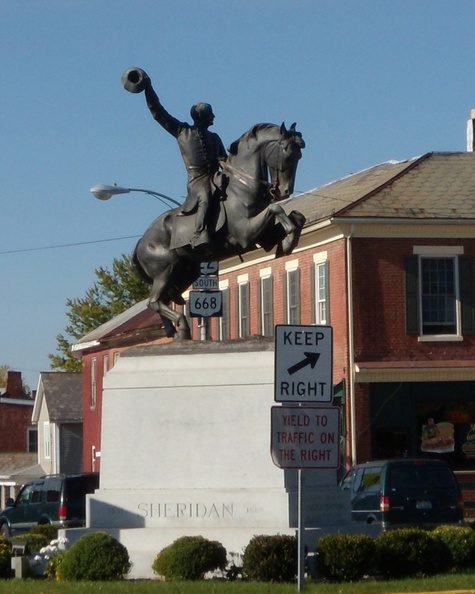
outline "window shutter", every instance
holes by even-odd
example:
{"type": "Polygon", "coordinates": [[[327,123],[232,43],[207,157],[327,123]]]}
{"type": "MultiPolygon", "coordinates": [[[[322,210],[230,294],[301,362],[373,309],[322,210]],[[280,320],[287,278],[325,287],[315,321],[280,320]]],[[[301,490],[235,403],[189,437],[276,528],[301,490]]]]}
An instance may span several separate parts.
{"type": "Polygon", "coordinates": [[[245,309],[246,307],[245,316],[246,316],[245,321],[244,336],[247,337],[250,335],[250,315],[251,311],[250,302],[250,285],[247,281],[245,284],[245,295],[246,293],[245,302],[246,300],[245,309]]]}
{"type": "Polygon", "coordinates": [[[263,333],[263,324],[262,301],[262,295],[263,293],[262,288],[263,280],[264,279],[260,278],[257,284],[256,306],[257,316],[258,330],[257,334],[261,335],[265,333],[263,333]]]}
{"type": "Polygon", "coordinates": [[[296,269],[296,282],[297,304],[297,312],[296,316],[297,320],[297,323],[300,324],[301,320],[301,301],[300,280],[300,269],[296,269]]]}
{"type": "Polygon", "coordinates": [[[283,320],[286,325],[289,321],[288,311],[287,304],[287,273],[285,270],[283,273],[282,283],[283,291],[283,314],[282,318],[283,320]]]}
{"type": "Polygon", "coordinates": [[[310,309],[311,307],[310,316],[310,320],[311,324],[316,324],[316,289],[315,285],[316,279],[316,268],[315,263],[312,263],[310,267],[310,309]]]}
{"type": "Polygon", "coordinates": [[[270,324],[272,328],[271,333],[272,337],[274,334],[274,306],[273,291],[274,287],[273,276],[271,276],[269,280],[268,290],[270,291],[271,314],[270,324]]]}
{"type": "Polygon", "coordinates": [[[473,285],[472,262],[472,258],[468,256],[459,256],[459,274],[460,296],[461,304],[462,326],[462,330],[464,334],[475,334],[475,319],[473,305],[473,285]]]}
{"type": "Polygon", "coordinates": [[[418,257],[415,255],[406,257],[404,261],[405,269],[406,297],[406,330],[407,334],[419,334],[419,323],[418,300],[418,257]]]}
{"type": "MultiPolygon", "coordinates": [[[[234,331],[233,333],[235,338],[239,338],[240,318],[240,307],[239,284],[237,284],[235,288],[235,298],[234,302],[235,308],[235,322],[234,331]]],[[[231,334],[230,337],[231,339],[231,334]]]]}
{"type": "Polygon", "coordinates": [[[326,303],[326,325],[330,325],[331,321],[330,310],[330,280],[329,261],[325,261],[325,270],[326,292],[326,297],[325,295],[326,303]]]}

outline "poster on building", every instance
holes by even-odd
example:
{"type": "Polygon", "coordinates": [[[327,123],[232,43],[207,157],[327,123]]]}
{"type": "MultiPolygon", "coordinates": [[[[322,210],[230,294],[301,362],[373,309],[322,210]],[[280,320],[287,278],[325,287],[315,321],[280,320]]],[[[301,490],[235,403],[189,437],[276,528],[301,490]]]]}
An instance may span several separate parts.
{"type": "Polygon", "coordinates": [[[454,452],[455,445],[454,434],[454,425],[450,422],[440,422],[436,423],[433,418],[428,418],[427,423],[422,426],[421,439],[421,451],[429,453],[447,453],[454,452]]]}
{"type": "Polygon", "coordinates": [[[475,459],[475,424],[471,424],[464,441],[462,445],[462,451],[467,459],[475,459]]]}

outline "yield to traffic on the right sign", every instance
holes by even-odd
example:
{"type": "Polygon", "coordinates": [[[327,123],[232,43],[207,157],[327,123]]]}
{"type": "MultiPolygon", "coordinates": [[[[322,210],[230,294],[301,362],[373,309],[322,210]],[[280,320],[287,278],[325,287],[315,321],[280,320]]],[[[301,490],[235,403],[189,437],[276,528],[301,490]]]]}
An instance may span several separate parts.
{"type": "Polygon", "coordinates": [[[280,402],[331,402],[333,394],[332,373],[332,326],[294,325],[276,325],[275,330],[275,401],[280,402]]]}

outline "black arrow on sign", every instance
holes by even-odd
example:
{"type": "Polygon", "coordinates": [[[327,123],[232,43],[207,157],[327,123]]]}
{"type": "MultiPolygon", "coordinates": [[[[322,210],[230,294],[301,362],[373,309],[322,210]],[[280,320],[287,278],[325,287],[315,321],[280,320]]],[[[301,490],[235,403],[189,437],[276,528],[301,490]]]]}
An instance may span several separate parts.
{"type": "Polygon", "coordinates": [[[310,365],[313,370],[320,356],[320,353],[304,352],[305,358],[301,361],[290,367],[287,371],[291,375],[295,373],[305,367],[310,365]]]}

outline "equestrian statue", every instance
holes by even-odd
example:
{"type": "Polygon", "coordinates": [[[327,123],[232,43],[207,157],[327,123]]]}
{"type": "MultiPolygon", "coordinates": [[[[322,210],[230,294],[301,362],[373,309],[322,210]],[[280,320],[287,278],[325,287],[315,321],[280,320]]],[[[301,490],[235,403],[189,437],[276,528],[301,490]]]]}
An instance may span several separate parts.
{"type": "Polygon", "coordinates": [[[276,250],[276,257],[290,254],[298,243],[305,218],[299,211],[286,212],[277,202],[290,197],[293,191],[297,166],[305,142],[293,123],[290,128],[266,123],[257,124],[230,145],[228,155],[219,136],[207,129],[214,123],[214,112],[208,103],[198,103],[191,108],[192,124],[180,121],[169,114],[161,104],[148,75],[141,68],[130,68],[123,73],[122,82],[125,89],[133,93],[144,92],[146,103],[154,119],[168,132],[176,138],[187,172],[187,196],[181,206],[164,212],[151,224],[137,244],[133,256],[133,262],[141,278],[151,285],[149,307],[161,315],[168,336],[186,339],[191,337],[188,323],[183,313],[174,309],[170,304],[185,305],[182,293],[200,276],[200,262],[210,260],[220,260],[252,250],[259,246],[267,251],[276,250]]]}

